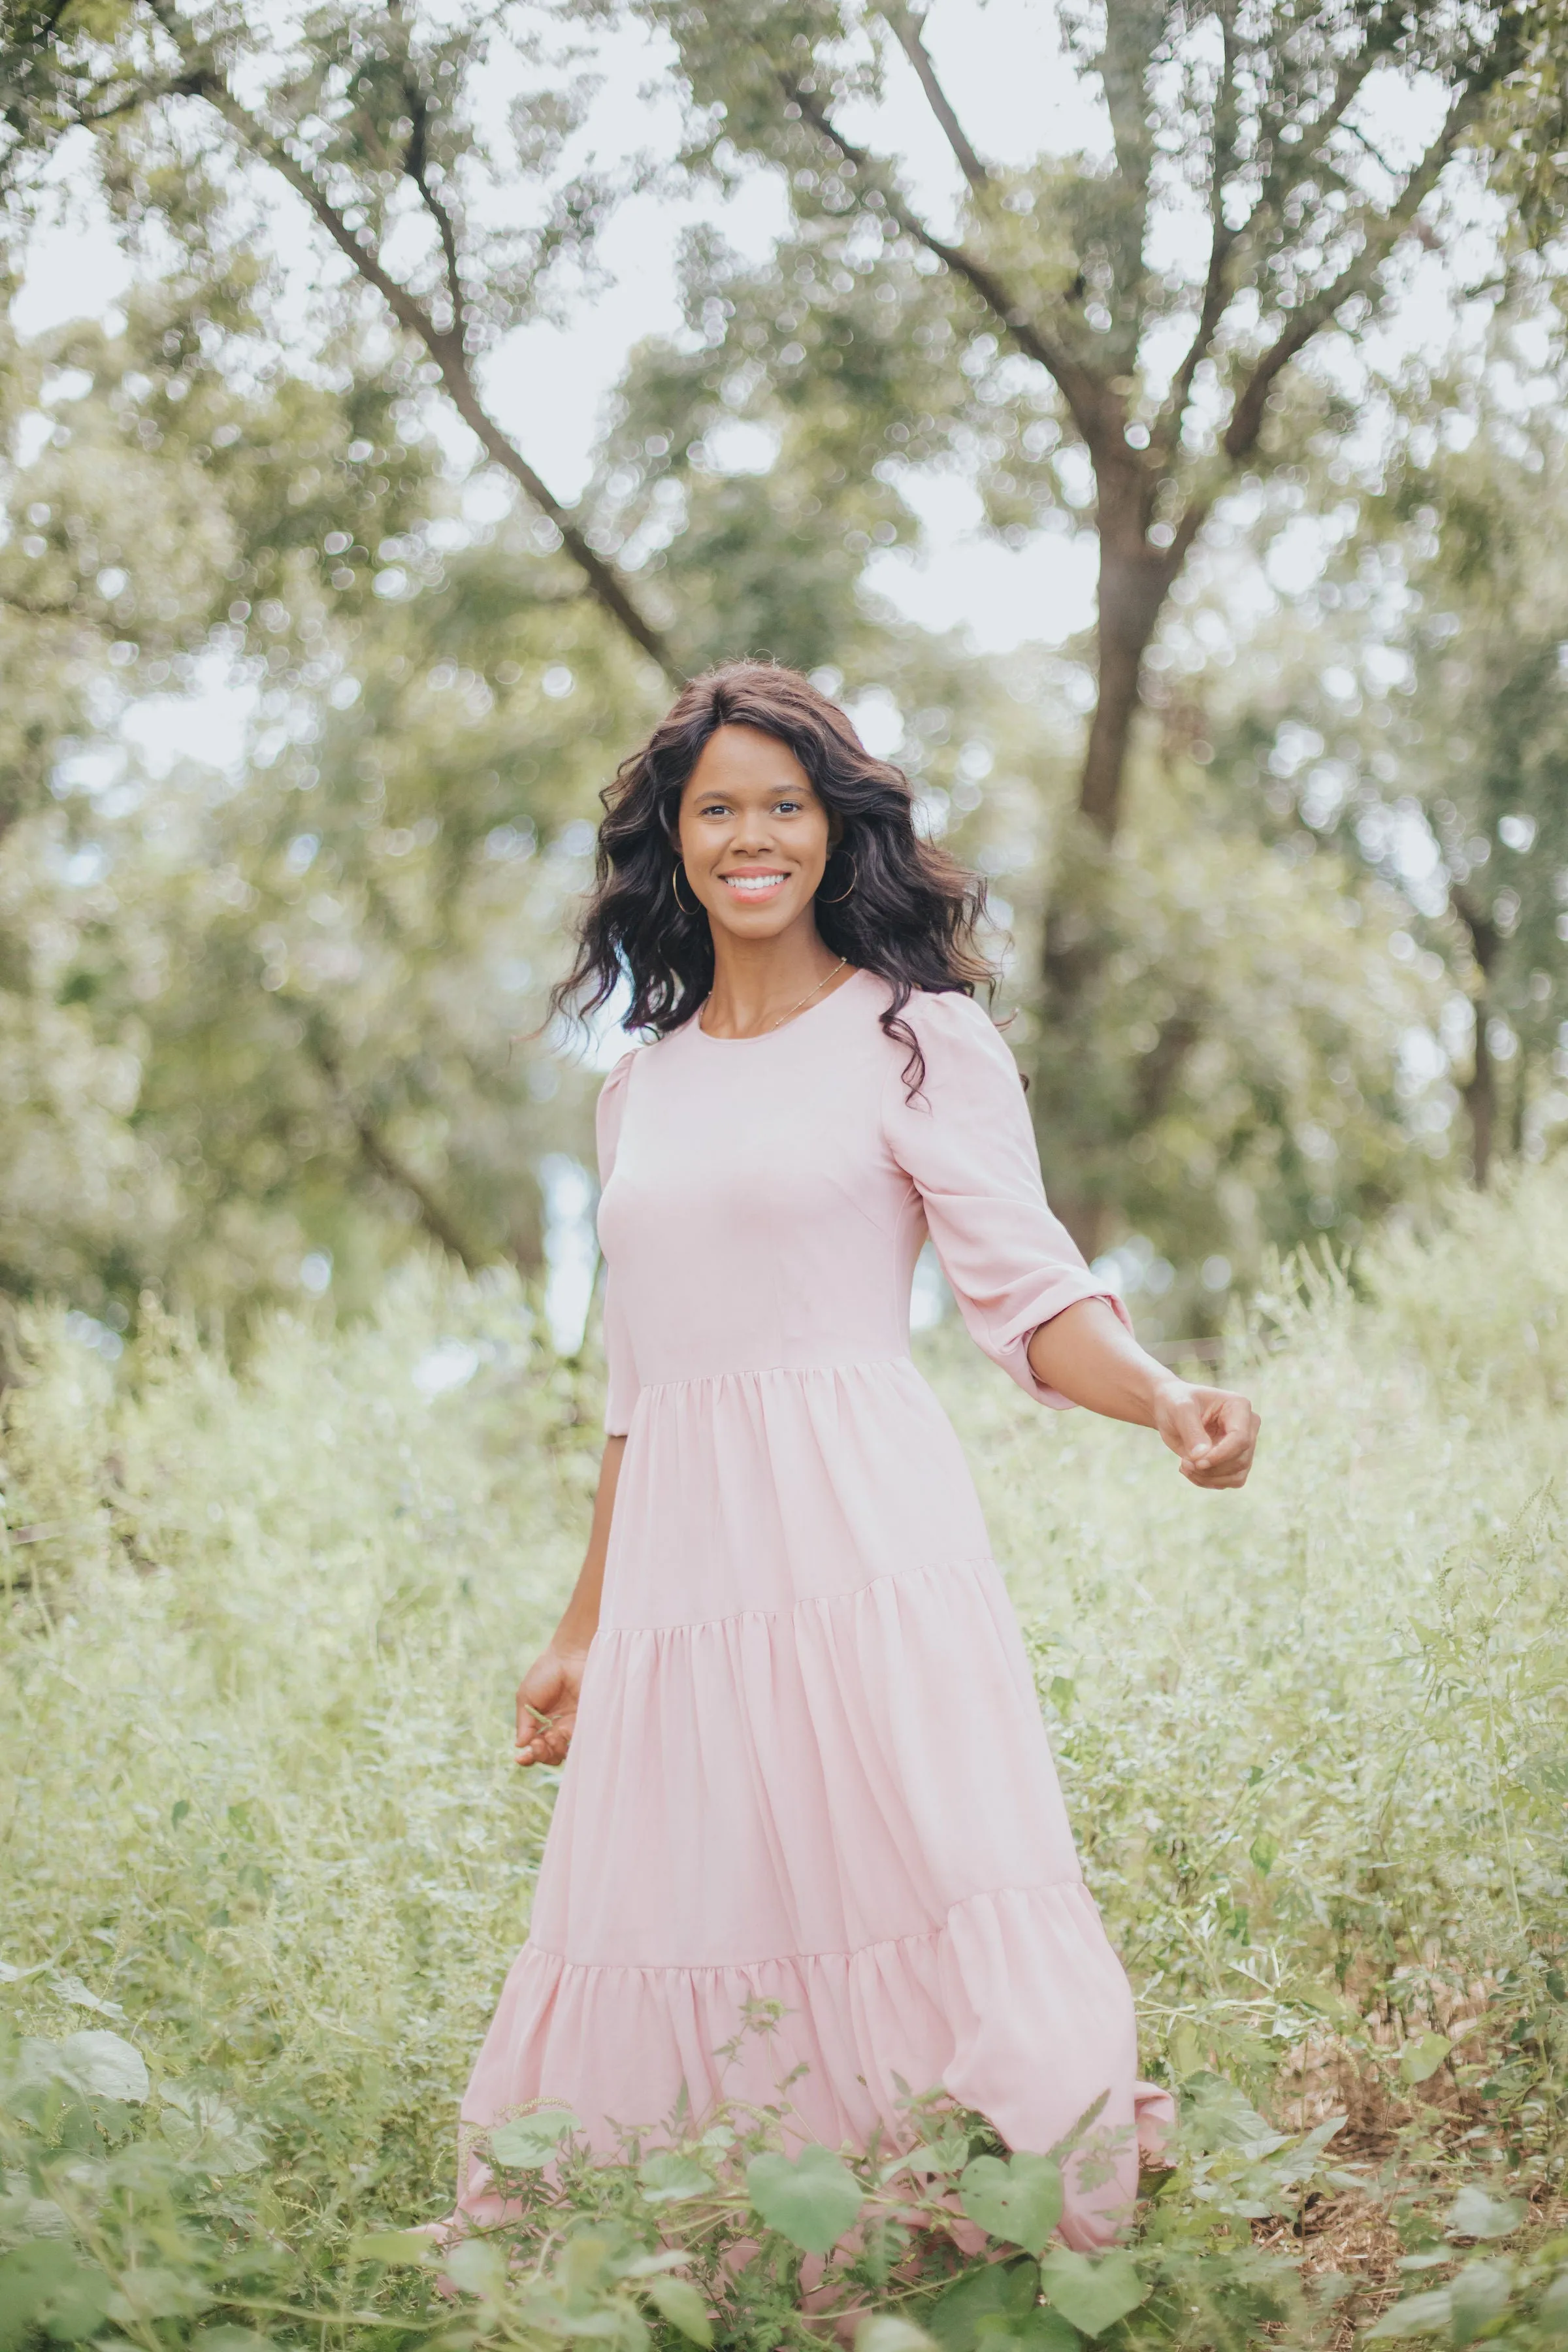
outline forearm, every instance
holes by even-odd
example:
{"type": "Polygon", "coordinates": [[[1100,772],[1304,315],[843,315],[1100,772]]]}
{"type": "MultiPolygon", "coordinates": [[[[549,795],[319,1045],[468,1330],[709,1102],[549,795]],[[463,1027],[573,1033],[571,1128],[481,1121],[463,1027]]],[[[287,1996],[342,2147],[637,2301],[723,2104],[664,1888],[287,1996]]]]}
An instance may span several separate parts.
{"type": "Polygon", "coordinates": [[[594,1638],[598,1624],[608,1543],[620,1469],[626,1444],[625,1435],[612,1435],[605,1440],[594,1507],[589,1540],[582,1570],[552,1640],[554,1649],[564,1652],[584,1652],[594,1638]]]}
{"type": "Polygon", "coordinates": [[[1105,1299],[1080,1300],[1037,1328],[1027,1344],[1029,1366],[1042,1382],[1076,1403],[1102,1415],[1147,1427],[1156,1426],[1158,1401],[1177,1384],[1173,1374],[1137,1343],[1105,1299]]]}

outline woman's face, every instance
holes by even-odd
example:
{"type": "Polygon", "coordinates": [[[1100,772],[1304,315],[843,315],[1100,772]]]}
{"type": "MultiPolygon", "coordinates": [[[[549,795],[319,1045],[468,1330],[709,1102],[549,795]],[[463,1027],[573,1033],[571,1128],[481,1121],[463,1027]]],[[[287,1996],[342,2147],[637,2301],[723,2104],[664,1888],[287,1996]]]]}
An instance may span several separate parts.
{"type": "Polygon", "coordinates": [[[713,928],[742,940],[776,938],[809,914],[828,856],[842,831],[841,822],[824,806],[795,755],[781,740],[748,725],[726,724],[709,739],[684,788],[679,812],[679,846],[684,867],[681,896],[702,904],[713,928]]]}

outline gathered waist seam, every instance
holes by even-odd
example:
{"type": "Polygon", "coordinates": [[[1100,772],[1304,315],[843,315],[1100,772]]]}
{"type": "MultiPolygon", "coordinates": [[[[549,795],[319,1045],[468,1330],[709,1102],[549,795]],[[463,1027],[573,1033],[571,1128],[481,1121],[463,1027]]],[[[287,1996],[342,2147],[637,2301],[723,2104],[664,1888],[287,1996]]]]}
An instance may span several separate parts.
{"type": "Polygon", "coordinates": [[[818,1364],[795,1365],[788,1364],[734,1367],[713,1372],[689,1375],[661,1381],[640,1382],[637,1396],[652,1396],[677,1390],[712,1387],[727,1381],[757,1381],[780,1378],[803,1380],[895,1365],[914,1367],[913,1355],[905,1350],[877,1357],[839,1360],[818,1364]]]}

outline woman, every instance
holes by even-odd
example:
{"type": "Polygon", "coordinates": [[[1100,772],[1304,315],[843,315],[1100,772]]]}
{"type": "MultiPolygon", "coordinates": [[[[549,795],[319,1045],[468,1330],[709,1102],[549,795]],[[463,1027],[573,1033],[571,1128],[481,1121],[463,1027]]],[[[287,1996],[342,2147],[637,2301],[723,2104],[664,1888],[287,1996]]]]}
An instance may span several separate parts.
{"type": "MultiPolygon", "coordinates": [[[[786,2094],[798,2132],[833,2146],[909,2130],[906,2094],[942,2087],[1023,2149],[1050,2150],[1090,2114],[1068,2177],[1064,2234],[1079,2247],[1105,2242],[1135,2192],[1139,2130],[1157,2132],[1170,2102],[1136,2079],[1132,2000],[1079,1872],[1020,1641],[955,1435],[908,1353],[910,1273],[929,1232],[973,1337],[1032,1397],[1153,1427],[1196,1486],[1237,1487],[1249,1470],[1258,1423],[1244,1398],[1182,1382],[1147,1355],[1046,1203],[1023,1090],[1009,1052],[971,992],[989,975],[973,943],[982,888],[916,832],[904,776],[865,753],[845,715],[794,672],[746,662],[694,681],[606,793],[595,887],[563,1004],[597,1008],[630,976],[629,1027],[654,1034],[607,1078],[598,1110],[609,1387],[605,1454],[585,1564],[558,1630],[519,1688],[517,1761],[565,1766],[531,1920],[463,2103],[469,2134],[541,2098],[572,2105],[594,2143],[728,2099],[763,2105],[786,2094]]],[[[477,2219],[498,2210],[483,2166],[471,2165],[461,2207],[477,2219]]]]}

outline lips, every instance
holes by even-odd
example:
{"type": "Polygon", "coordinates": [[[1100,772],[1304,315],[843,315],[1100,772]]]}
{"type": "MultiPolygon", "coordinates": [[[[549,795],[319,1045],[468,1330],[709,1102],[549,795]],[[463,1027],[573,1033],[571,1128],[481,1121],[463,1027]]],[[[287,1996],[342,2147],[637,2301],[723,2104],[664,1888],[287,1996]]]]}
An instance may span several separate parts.
{"type": "Polygon", "coordinates": [[[782,890],[787,883],[788,876],[780,870],[757,873],[734,873],[723,875],[719,877],[731,895],[749,903],[768,899],[782,890]]]}

